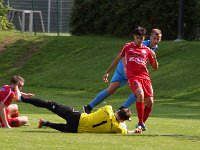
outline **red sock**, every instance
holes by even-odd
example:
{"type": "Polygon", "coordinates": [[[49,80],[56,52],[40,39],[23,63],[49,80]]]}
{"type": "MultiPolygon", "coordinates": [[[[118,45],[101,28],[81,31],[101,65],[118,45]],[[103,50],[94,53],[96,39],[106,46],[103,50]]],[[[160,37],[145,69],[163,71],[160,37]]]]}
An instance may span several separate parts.
{"type": "Polygon", "coordinates": [[[136,101],[136,107],[138,116],[139,124],[143,123],[144,113],[144,102],[140,102],[136,101]]]}
{"type": "Polygon", "coordinates": [[[19,127],[20,126],[19,121],[17,118],[11,118],[7,119],[8,123],[11,127],[19,127]]]}
{"type": "Polygon", "coordinates": [[[144,120],[143,121],[145,122],[149,116],[151,112],[152,108],[153,107],[145,107],[144,112],[144,120]]]}
{"type": "Polygon", "coordinates": [[[17,111],[15,114],[11,115],[11,118],[15,118],[19,116],[19,112],[17,111]]]}

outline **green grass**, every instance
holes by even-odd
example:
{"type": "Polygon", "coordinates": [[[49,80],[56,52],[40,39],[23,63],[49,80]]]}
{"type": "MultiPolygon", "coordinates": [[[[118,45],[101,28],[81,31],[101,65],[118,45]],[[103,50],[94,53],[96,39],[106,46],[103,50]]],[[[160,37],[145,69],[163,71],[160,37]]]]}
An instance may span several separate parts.
{"type": "MultiPolygon", "coordinates": [[[[164,41],[160,43],[157,55],[159,62],[159,70],[155,71],[149,68],[152,79],[155,95],[155,103],[153,112],[147,123],[148,131],[140,135],[99,134],[91,134],[87,133],[81,134],[64,134],[48,128],[37,129],[37,124],[40,117],[55,122],[63,122],[65,121],[44,109],[34,107],[28,104],[18,103],[20,110],[20,115],[25,115],[29,117],[30,126],[26,126],[9,130],[0,128],[0,142],[1,150],[20,149],[87,149],[112,149],[161,150],[181,150],[185,149],[190,150],[197,150],[200,146],[200,103],[199,99],[200,95],[200,74],[199,67],[200,63],[199,59],[200,53],[199,49],[200,43],[195,41],[191,42],[187,41],[178,43],[173,41],[164,41]]],[[[15,32],[0,32],[0,43],[8,39],[14,39],[15,42],[9,43],[4,51],[0,51],[0,82],[2,85],[7,83],[12,75],[17,74],[22,75],[26,80],[23,92],[31,92],[40,98],[53,100],[73,107],[81,111],[83,105],[87,104],[95,97],[98,92],[107,87],[108,84],[103,83],[102,76],[105,70],[125,42],[130,41],[129,39],[101,36],[70,36],[66,37],[40,36],[33,36],[29,34],[22,34],[15,32]]],[[[127,85],[120,89],[112,96],[106,99],[104,103],[100,104],[96,109],[106,104],[113,104],[114,109],[117,109],[129,95],[130,91],[127,85]]],[[[132,122],[127,122],[128,128],[133,129],[137,121],[135,105],[130,108],[133,113],[132,122]]]]}

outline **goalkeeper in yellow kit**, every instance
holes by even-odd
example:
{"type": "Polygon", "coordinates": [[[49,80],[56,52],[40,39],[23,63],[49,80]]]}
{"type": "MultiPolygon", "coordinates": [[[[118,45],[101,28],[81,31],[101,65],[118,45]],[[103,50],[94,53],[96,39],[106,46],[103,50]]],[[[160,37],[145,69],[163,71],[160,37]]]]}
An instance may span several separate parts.
{"type": "Polygon", "coordinates": [[[54,123],[40,119],[39,123],[38,128],[45,126],[55,129],[62,132],[71,133],[81,133],[85,132],[90,133],[119,133],[126,134],[139,133],[142,131],[138,129],[134,130],[128,130],[123,128],[120,124],[122,122],[129,119],[131,115],[130,109],[124,108],[114,113],[111,105],[107,105],[90,114],[82,113],[69,106],[65,106],[61,104],[47,100],[43,100],[35,98],[27,98],[21,97],[22,102],[29,103],[35,106],[39,107],[46,108],[56,114],[62,118],[66,120],[66,124],[60,123],[54,123]]]}

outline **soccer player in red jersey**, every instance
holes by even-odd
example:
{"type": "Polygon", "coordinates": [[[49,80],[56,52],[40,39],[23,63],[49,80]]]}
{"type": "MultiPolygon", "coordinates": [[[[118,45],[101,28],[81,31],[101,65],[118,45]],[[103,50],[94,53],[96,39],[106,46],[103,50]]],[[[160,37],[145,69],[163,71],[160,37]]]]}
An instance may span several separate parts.
{"type": "Polygon", "coordinates": [[[104,82],[108,81],[108,77],[110,73],[116,66],[120,60],[124,57],[125,57],[125,73],[128,79],[128,83],[132,91],[136,96],[137,98],[136,102],[136,106],[138,117],[138,123],[136,127],[141,129],[144,131],[147,129],[144,123],[145,123],[151,112],[153,104],[153,90],[149,74],[147,68],[147,61],[149,62],[153,69],[157,69],[158,67],[158,63],[157,61],[155,52],[146,46],[142,44],[145,38],[146,33],[145,29],[141,27],[137,27],[134,31],[134,41],[129,43],[126,43],[124,47],[123,47],[121,51],[113,61],[106,71],[105,75],[103,76],[104,82]]]}
{"type": "Polygon", "coordinates": [[[24,80],[22,77],[18,76],[14,76],[11,78],[10,85],[5,85],[0,88],[0,127],[5,128],[18,127],[24,125],[28,122],[28,118],[25,116],[20,116],[19,118],[18,105],[16,104],[10,104],[13,98],[15,101],[19,101],[21,97],[21,95],[28,98],[35,95],[28,93],[24,93],[20,92],[24,84],[24,80]]]}

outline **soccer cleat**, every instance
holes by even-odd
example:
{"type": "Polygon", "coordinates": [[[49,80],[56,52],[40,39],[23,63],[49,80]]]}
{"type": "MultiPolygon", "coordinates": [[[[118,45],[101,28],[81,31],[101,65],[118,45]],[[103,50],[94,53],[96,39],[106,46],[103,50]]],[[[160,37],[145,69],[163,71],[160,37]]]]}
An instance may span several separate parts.
{"type": "Polygon", "coordinates": [[[46,121],[41,118],[38,125],[38,128],[42,128],[47,121],[46,121]]]}
{"type": "Polygon", "coordinates": [[[136,126],[137,129],[141,129],[142,131],[146,131],[147,129],[147,128],[144,123],[139,124],[139,122],[136,126]]]}
{"type": "Polygon", "coordinates": [[[83,112],[89,114],[91,113],[91,111],[88,107],[88,104],[86,107],[86,105],[81,108],[83,108],[83,112]]]}

